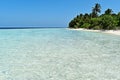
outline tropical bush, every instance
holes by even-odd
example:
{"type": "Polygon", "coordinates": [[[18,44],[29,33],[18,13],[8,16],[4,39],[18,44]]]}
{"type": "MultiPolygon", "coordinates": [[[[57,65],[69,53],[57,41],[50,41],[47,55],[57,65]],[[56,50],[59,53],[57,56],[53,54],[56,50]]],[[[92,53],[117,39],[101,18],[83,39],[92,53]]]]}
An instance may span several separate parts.
{"type": "Polygon", "coordinates": [[[89,23],[84,23],[81,27],[83,28],[90,29],[88,28],[92,25],[89,23]]]}
{"type": "Polygon", "coordinates": [[[105,15],[101,17],[101,23],[102,29],[106,29],[104,30],[108,29],[106,30],[115,29],[117,25],[117,23],[114,18],[110,15],[105,15]]]}

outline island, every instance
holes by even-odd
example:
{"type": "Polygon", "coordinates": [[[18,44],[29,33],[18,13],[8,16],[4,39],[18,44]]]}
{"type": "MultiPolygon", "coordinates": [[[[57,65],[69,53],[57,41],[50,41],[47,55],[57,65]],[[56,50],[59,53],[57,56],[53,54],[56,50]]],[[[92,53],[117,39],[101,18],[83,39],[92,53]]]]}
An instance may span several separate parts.
{"type": "Polygon", "coordinates": [[[101,5],[98,3],[97,2],[93,8],[92,6],[92,11],[91,13],[87,13],[83,14],[82,13],[78,15],[73,19],[69,22],[69,28],[73,28],[75,29],[82,28],[86,29],[99,30],[119,30],[120,28],[120,12],[116,13],[114,13],[112,9],[108,8],[103,14],[99,14],[101,13],[101,5]]]}

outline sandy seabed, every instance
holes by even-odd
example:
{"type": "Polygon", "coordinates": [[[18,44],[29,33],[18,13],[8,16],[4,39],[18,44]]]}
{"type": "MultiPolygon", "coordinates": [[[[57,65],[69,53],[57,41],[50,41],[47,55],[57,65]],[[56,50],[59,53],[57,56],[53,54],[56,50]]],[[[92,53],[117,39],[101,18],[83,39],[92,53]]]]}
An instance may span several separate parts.
{"type": "Polygon", "coordinates": [[[0,30],[0,80],[120,80],[120,37],[118,36],[104,35],[109,33],[102,33],[97,31],[95,32],[89,32],[89,30],[85,31],[76,31],[63,28],[63,29],[56,28],[48,29],[4,29],[0,30]]]}

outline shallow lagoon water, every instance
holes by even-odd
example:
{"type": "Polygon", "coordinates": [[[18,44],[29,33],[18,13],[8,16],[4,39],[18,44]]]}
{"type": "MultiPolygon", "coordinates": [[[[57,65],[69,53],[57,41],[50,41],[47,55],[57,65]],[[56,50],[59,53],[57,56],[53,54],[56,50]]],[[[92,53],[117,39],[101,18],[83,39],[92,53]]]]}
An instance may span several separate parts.
{"type": "Polygon", "coordinates": [[[50,29],[45,28],[47,29],[4,29],[0,30],[0,80],[119,80],[120,78],[120,36],[110,34],[91,32],[81,31],[77,31],[65,29],[59,29],[54,28],[50,29]]]}

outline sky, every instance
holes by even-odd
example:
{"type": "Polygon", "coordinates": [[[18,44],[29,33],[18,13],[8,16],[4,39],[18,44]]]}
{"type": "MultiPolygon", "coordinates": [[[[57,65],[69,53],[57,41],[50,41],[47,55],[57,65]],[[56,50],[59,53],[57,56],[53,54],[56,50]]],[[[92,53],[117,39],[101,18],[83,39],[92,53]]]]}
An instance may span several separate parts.
{"type": "Polygon", "coordinates": [[[102,9],[102,13],[104,13],[105,10],[109,8],[113,10],[114,13],[120,12],[120,0],[0,0],[0,26],[3,27],[13,26],[17,27],[18,26],[20,27],[25,26],[45,27],[68,27],[68,24],[72,18],[73,19],[76,15],[79,15],[81,13],[90,13],[93,6],[97,3],[101,4],[102,9]]]}

